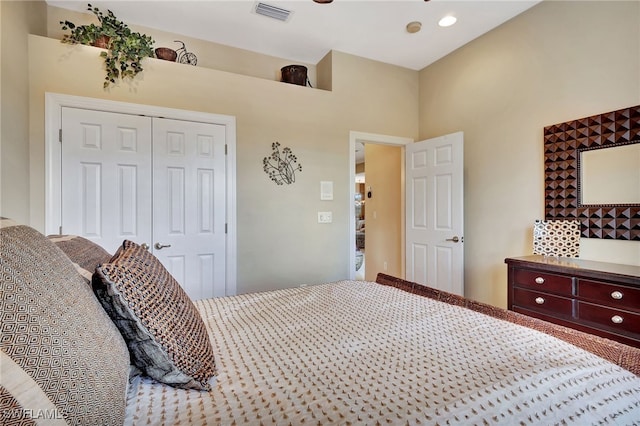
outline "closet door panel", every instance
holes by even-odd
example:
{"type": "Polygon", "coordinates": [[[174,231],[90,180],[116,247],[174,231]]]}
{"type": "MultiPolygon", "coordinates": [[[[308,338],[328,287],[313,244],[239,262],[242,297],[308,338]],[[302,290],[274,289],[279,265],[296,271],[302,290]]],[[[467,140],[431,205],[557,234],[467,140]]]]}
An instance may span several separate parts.
{"type": "Polygon", "coordinates": [[[109,112],[62,107],[62,170],[61,174],[62,210],[62,233],[82,236],[99,244],[111,253],[115,252],[125,238],[140,243],[150,243],[152,237],[151,210],[151,147],[151,119],[147,117],[109,112]]]}
{"type": "MultiPolygon", "coordinates": [[[[168,167],[162,172],[166,173],[166,178],[167,182],[166,189],[166,199],[162,200],[158,200],[158,207],[161,209],[167,208],[167,232],[171,235],[184,235],[185,233],[185,180],[185,171],[184,167],[168,167]]],[[[159,177],[160,180],[164,177],[159,177]]]]}
{"type": "Polygon", "coordinates": [[[153,158],[154,172],[154,253],[169,270],[193,299],[198,299],[225,295],[226,209],[226,178],[225,131],[224,126],[167,119],[153,118],[154,154],[153,158]]]}

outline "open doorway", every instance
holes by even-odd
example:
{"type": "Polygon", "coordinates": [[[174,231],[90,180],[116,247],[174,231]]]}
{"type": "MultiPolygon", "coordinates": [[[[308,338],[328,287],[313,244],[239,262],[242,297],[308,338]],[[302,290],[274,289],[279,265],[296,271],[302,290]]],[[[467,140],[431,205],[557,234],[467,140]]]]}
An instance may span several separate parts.
{"type": "Polygon", "coordinates": [[[392,136],[355,132],[350,132],[350,197],[350,217],[349,242],[350,263],[349,278],[373,281],[378,272],[385,272],[404,278],[404,160],[404,145],[414,142],[412,139],[392,136]],[[356,155],[356,149],[362,147],[371,154],[369,160],[373,159],[374,166],[369,169],[373,174],[367,172],[367,154],[358,168],[364,171],[364,183],[356,182],[356,165],[361,155],[356,155]],[[387,167],[378,165],[379,160],[386,161],[390,160],[390,154],[397,159],[392,162],[398,165],[393,175],[387,173],[387,167]],[[394,218],[389,220],[390,214],[394,218]],[[391,182],[396,181],[397,185],[391,182]]]}
{"type": "Polygon", "coordinates": [[[366,229],[365,225],[366,203],[366,182],[365,159],[365,143],[358,141],[355,148],[355,193],[354,197],[355,217],[355,246],[356,250],[355,267],[355,280],[365,280],[366,263],[365,260],[365,245],[366,229]]]}

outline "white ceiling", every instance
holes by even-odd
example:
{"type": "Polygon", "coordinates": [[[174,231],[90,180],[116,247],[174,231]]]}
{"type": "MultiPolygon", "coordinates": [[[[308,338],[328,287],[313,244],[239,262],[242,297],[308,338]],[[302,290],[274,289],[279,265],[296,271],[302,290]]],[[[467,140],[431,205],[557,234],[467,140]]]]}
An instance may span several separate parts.
{"type": "MultiPolygon", "coordinates": [[[[335,0],[329,4],[318,4],[310,0],[264,0],[264,2],[293,12],[288,21],[283,22],[253,13],[255,0],[211,0],[189,1],[184,0],[160,1],[88,0],[95,7],[112,10],[117,17],[128,23],[159,29],[303,63],[315,64],[331,50],[335,50],[415,70],[419,70],[538,3],[541,0],[500,0],[496,1],[474,0],[335,0]],[[444,15],[454,15],[458,21],[453,27],[443,28],[436,24],[444,15]],[[422,22],[422,31],[412,34],[406,32],[406,25],[412,21],[422,22]]],[[[86,12],[87,1],[70,0],[47,0],[49,5],[86,12]]]]}

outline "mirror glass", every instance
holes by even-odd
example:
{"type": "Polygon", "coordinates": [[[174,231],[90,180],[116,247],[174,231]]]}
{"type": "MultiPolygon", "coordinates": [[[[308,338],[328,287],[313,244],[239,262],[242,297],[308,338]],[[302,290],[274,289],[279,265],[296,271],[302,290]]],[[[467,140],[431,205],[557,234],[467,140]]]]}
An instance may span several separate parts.
{"type": "Polygon", "coordinates": [[[640,204],[640,143],[582,151],[580,151],[581,204],[586,205],[617,204],[640,204]]]}

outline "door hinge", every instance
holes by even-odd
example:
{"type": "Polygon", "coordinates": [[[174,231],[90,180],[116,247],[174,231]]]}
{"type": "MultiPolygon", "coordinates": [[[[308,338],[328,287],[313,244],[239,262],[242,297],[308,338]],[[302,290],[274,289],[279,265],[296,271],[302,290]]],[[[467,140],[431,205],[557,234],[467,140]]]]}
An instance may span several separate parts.
{"type": "Polygon", "coordinates": [[[62,226],[59,226],[59,235],[62,235],[62,226]]]}
{"type": "Polygon", "coordinates": [[[59,142],[62,143],[62,129],[59,129],[59,142]]]}
{"type": "Polygon", "coordinates": [[[228,225],[229,224],[225,223],[225,234],[229,233],[228,232],[228,225]]]}
{"type": "Polygon", "coordinates": [[[229,154],[228,153],[228,146],[229,145],[225,144],[225,155],[229,154]]]}

